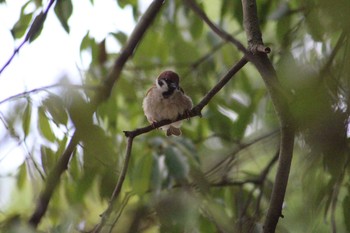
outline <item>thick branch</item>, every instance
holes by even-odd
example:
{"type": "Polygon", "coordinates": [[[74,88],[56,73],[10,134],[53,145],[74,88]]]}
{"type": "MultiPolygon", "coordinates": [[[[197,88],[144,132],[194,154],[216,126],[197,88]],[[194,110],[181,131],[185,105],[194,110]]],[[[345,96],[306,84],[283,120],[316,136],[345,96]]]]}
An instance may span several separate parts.
{"type": "MultiPolygon", "coordinates": [[[[112,74],[108,77],[105,83],[104,91],[102,91],[98,94],[102,94],[92,101],[92,104],[97,104],[109,97],[114,84],[118,79],[125,64],[127,60],[132,54],[139,41],[141,40],[144,33],[148,28],[155,17],[160,8],[164,1],[165,0],[154,0],[137,25],[130,37],[126,45],[123,49],[114,66],[112,74]]],[[[40,196],[35,210],[28,223],[34,227],[37,227],[41,220],[47,209],[48,205],[53,193],[59,182],[59,179],[62,173],[66,170],[73,151],[76,147],[79,141],[78,136],[80,132],[76,131],[68,146],[53,170],[50,173],[46,182],[46,185],[40,196]]]]}
{"type": "Polygon", "coordinates": [[[162,126],[178,121],[190,118],[197,116],[201,116],[201,112],[202,110],[210,101],[228,82],[247,62],[247,61],[244,56],[240,61],[236,63],[218,83],[209,91],[197,105],[193,107],[193,109],[186,114],[181,116],[176,120],[175,121],[165,120],[160,121],[148,126],[141,128],[136,129],[132,131],[124,131],[125,135],[128,137],[134,137],[151,131],[162,126]]]}
{"type": "Polygon", "coordinates": [[[242,0],[243,9],[244,25],[248,40],[250,50],[253,55],[250,61],[255,65],[262,77],[266,85],[277,114],[281,127],[281,137],[278,169],[276,175],[269,208],[264,225],[264,233],[274,233],[280,216],[282,216],[282,206],[284,199],[289,176],[290,168],[292,159],[294,143],[294,127],[292,123],[292,118],[290,114],[286,97],[278,82],[276,73],[271,63],[266,54],[255,49],[263,45],[261,37],[261,32],[259,26],[257,14],[256,1],[254,0],[242,0]]]}
{"type": "Polygon", "coordinates": [[[78,142],[77,134],[75,132],[74,135],[71,139],[63,155],[62,155],[53,169],[49,174],[46,181],[46,185],[44,189],[41,193],[37,202],[36,208],[29,221],[29,224],[36,228],[38,224],[39,224],[47,209],[48,205],[53,193],[59,182],[62,174],[67,168],[70,159],[72,154],[73,153],[78,142]]]}
{"type": "Polygon", "coordinates": [[[110,95],[112,91],[113,86],[116,82],[120,76],[120,74],[126,62],[133,54],[137,46],[144,34],[151,24],[160,10],[165,0],[154,0],[146,11],[143,15],[133,31],[126,44],[122,50],[117,60],[116,60],[111,73],[105,81],[105,86],[106,88],[101,97],[102,100],[107,99],[110,95]]]}

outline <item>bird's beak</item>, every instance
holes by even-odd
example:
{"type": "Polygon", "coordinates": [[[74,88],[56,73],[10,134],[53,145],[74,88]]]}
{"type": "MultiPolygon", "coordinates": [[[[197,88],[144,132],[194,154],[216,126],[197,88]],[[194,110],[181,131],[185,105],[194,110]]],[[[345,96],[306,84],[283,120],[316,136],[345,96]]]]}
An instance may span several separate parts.
{"type": "Polygon", "coordinates": [[[170,84],[171,88],[178,89],[179,89],[179,87],[176,83],[172,83],[170,84]]]}

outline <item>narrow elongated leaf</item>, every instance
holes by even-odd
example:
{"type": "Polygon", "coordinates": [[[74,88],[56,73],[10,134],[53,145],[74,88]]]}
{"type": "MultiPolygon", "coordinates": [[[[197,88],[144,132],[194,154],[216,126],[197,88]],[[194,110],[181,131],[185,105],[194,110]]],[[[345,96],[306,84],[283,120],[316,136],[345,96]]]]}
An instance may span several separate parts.
{"type": "Polygon", "coordinates": [[[186,158],[182,155],[178,149],[171,147],[167,147],[164,152],[166,157],[165,158],[165,162],[169,172],[170,176],[178,180],[184,180],[188,174],[189,170],[188,165],[186,162],[186,158]]]}
{"type": "Polygon", "coordinates": [[[11,32],[12,36],[16,39],[20,38],[24,36],[27,29],[29,25],[33,15],[32,13],[27,13],[29,14],[21,14],[20,18],[15,24],[11,30],[11,32]]]}
{"type": "Polygon", "coordinates": [[[134,190],[137,193],[143,193],[150,189],[151,174],[153,162],[153,160],[152,156],[148,154],[144,154],[137,162],[136,169],[135,169],[132,177],[134,190]]]}
{"type": "Polygon", "coordinates": [[[20,166],[19,171],[17,177],[17,187],[20,189],[22,189],[25,183],[27,176],[27,174],[26,163],[24,163],[20,166]]]}
{"type": "Polygon", "coordinates": [[[24,134],[24,137],[27,137],[29,133],[31,120],[32,106],[32,105],[29,100],[27,103],[27,105],[24,111],[22,125],[23,130],[24,134]]]}
{"type": "Polygon", "coordinates": [[[50,148],[43,146],[40,148],[41,152],[41,160],[44,171],[47,175],[49,173],[56,163],[56,159],[57,161],[55,154],[50,148]]]}
{"type": "Polygon", "coordinates": [[[70,30],[68,23],[68,20],[70,17],[73,11],[73,6],[71,0],[61,0],[57,2],[54,9],[54,10],[62,26],[65,30],[68,34],[70,30]]]}
{"type": "Polygon", "coordinates": [[[64,107],[63,101],[57,96],[51,94],[48,98],[43,101],[43,104],[48,112],[49,112],[53,119],[54,123],[58,125],[59,124],[66,125],[68,120],[68,115],[64,107]]]}
{"type": "Polygon", "coordinates": [[[52,142],[55,141],[55,136],[51,128],[48,118],[46,117],[44,109],[41,106],[39,109],[38,120],[39,130],[42,135],[48,140],[52,142]]]}
{"type": "Polygon", "coordinates": [[[13,37],[17,39],[23,37],[28,28],[32,18],[33,14],[33,12],[27,13],[25,12],[27,7],[31,2],[31,1],[26,2],[21,8],[20,18],[19,19],[15,24],[11,30],[11,33],[13,37]]]}
{"type": "Polygon", "coordinates": [[[26,36],[25,40],[29,40],[29,42],[31,42],[35,40],[40,34],[42,30],[44,22],[46,19],[46,14],[43,12],[42,12],[38,15],[37,15],[32,24],[26,36]]]}

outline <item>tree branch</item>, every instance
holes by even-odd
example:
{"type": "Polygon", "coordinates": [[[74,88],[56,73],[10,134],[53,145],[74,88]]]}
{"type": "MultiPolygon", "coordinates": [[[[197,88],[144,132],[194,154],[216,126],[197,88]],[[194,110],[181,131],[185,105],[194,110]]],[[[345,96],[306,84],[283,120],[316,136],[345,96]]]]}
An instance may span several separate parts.
{"type": "Polygon", "coordinates": [[[278,82],[276,73],[270,61],[265,53],[261,53],[257,48],[262,46],[263,42],[261,37],[261,33],[258,20],[256,2],[255,0],[242,0],[244,24],[244,26],[247,36],[250,52],[252,55],[250,60],[256,67],[263,79],[268,90],[280,123],[281,129],[281,134],[280,149],[278,169],[276,175],[269,207],[264,226],[264,233],[274,233],[280,216],[282,216],[282,206],[284,199],[289,176],[293,152],[295,132],[291,114],[289,110],[286,95],[278,82]]]}
{"type": "Polygon", "coordinates": [[[64,84],[63,84],[57,83],[59,84],[55,84],[41,87],[37,88],[14,95],[6,98],[0,101],[0,105],[4,104],[6,102],[14,100],[20,98],[25,97],[31,94],[37,93],[38,92],[47,91],[48,89],[64,87],[62,88],[74,88],[88,90],[97,90],[102,87],[101,86],[83,85],[64,84]]]}
{"type": "MultiPolygon", "coordinates": [[[[91,103],[95,106],[107,98],[108,98],[114,85],[119,78],[122,70],[127,60],[132,54],[139,41],[141,40],[144,33],[148,28],[155,17],[164,1],[165,0],[154,0],[145,13],[142,17],[139,23],[137,24],[126,45],[122,50],[120,55],[116,61],[111,74],[106,80],[104,88],[105,93],[102,91],[99,92],[95,99],[93,99],[91,103]]],[[[53,193],[59,182],[59,178],[64,171],[66,170],[73,151],[80,140],[78,136],[80,132],[76,131],[73,136],[68,146],[56,165],[50,173],[47,180],[46,185],[40,196],[35,210],[29,221],[29,225],[30,223],[35,229],[40,222],[47,209],[48,205],[53,193]]]]}
{"type": "Polygon", "coordinates": [[[20,50],[24,45],[27,42],[33,38],[40,30],[44,23],[46,19],[46,17],[55,0],[50,0],[50,1],[47,7],[44,12],[42,12],[35,18],[28,31],[22,43],[15,49],[13,53],[9,59],[3,66],[0,71],[0,75],[12,61],[15,56],[20,50]]]}
{"type": "Polygon", "coordinates": [[[136,129],[132,131],[124,131],[126,137],[131,137],[133,138],[137,136],[151,131],[162,126],[178,121],[190,118],[197,116],[201,116],[201,112],[202,110],[210,101],[228,82],[244,65],[248,62],[245,57],[242,57],[226,74],[213,88],[209,91],[197,105],[193,107],[191,111],[190,111],[186,114],[181,116],[177,119],[173,121],[169,120],[164,120],[157,122],[152,125],[151,125],[141,128],[136,129]]]}
{"type": "Polygon", "coordinates": [[[106,88],[98,100],[103,100],[107,99],[110,95],[112,91],[114,85],[118,79],[126,62],[133,54],[137,46],[144,34],[151,24],[160,10],[165,0],[154,0],[150,5],[136,26],[129,38],[129,39],[124,47],[121,52],[113,67],[112,71],[105,81],[105,88],[106,88]]]}
{"type": "Polygon", "coordinates": [[[240,50],[242,52],[246,55],[247,54],[247,50],[243,45],[243,44],[228,33],[217,26],[211,21],[202,9],[198,6],[194,0],[184,0],[185,5],[186,4],[200,17],[212,30],[214,32],[223,39],[223,40],[228,41],[235,45],[239,51],[240,50]]]}
{"type": "Polygon", "coordinates": [[[62,155],[53,169],[49,174],[47,178],[46,185],[44,189],[41,193],[37,202],[37,204],[34,212],[30,218],[29,223],[31,225],[35,228],[37,227],[45,213],[48,207],[48,205],[53,193],[59,182],[62,174],[67,168],[71,156],[75,149],[78,142],[77,134],[75,132],[69,143],[65,151],[62,155]]]}
{"type": "Polygon", "coordinates": [[[201,111],[209,102],[213,98],[215,94],[219,92],[227,83],[248,61],[243,57],[240,61],[233,66],[228,72],[204,97],[201,102],[192,109],[187,115],[180,116],[176,121],[164,120],[157,122],[153,125],[151,125],[131,131],[124,131],[125,135],[128,139],[127,149],[125,158],[121,173],[110,200],[110,202],[105,212],[102,214],[100,223],[95,226],[91,232],[96,233],[100,232],[106,223],[114,208],[115,201],[118,198],[122,188],[123,183],[125,179],[131,154],[132,148],[133,139],[138,136],[145,133],[149,132],[157,128],[167,124],[181,120],[190,118],[196,116],[201,116],[201,111]]]}
{"type": "Polygon", "coordinates": [[[92,232],[92,233],[96,233],[100,232],[103,227],[106,223],[108,219],[113,211],[115,203],[121,191],[122,185],[125,179],[131,156],[133,137],[129,137],[128,140],[126,153],[123,166],[116,185],[112,195],[110,199],[110,202],[105,212],[101,215],[101,219],[100,223],[96,225],[92,232]]]}

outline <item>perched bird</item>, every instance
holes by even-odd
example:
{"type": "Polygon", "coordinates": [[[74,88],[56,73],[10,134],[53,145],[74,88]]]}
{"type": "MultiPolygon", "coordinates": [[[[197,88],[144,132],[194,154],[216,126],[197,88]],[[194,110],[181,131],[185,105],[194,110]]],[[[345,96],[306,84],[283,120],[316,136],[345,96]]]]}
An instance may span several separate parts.
{"type": "MultiPolygon", "coordinates": [[[[191,109],[193,105],[190,97],[184,94],[184,92],[179,85],[179,78],[178,74],[172,71],[163,71],[156,80],[155,84],[149,89],[143,101],[143,107],[144,113],[150,123],[153,124],[156,122],[166,119],[173,120],[177,119],[179,115],[183,115],[191,109]]],[[[181,120],[161,127],[162,130],[166,130],[166,135],[169,136],[173,135],[177,136],[181,135],[180,125],[181,127],[181,120]]]]}

